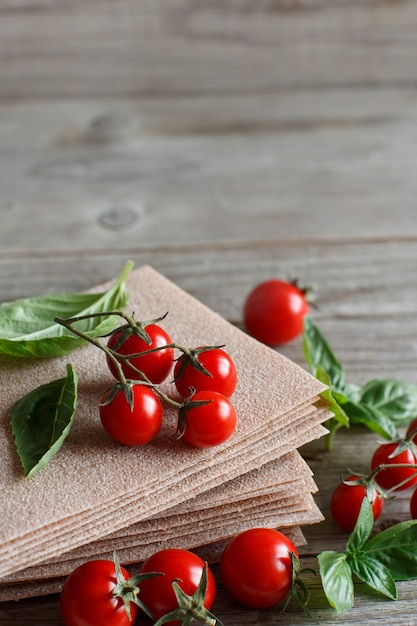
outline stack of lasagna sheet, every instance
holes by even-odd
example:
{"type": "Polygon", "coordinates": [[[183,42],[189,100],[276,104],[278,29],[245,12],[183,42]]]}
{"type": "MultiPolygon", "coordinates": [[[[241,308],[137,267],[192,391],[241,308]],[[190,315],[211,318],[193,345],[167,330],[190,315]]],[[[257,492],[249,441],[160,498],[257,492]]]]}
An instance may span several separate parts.
{"type": "MultiPolygon", "coordinates": [[[[203,345],[222,345],[235,361],[239,382],[231,400],[237,412],[237,429],[229,440],[217,447],[198,449],[174,438],[177,421],[175,410],[165,405],[165,422],[157,438],[147,445],[136,447],[123,446],[111,440],[102,427],[99,416],[99,402],[104,391],[114,383],[102,351],[88,344],[63,357],[32,361],[4,359],[0,362],[1,397],[0,402],[0,597],[2,601],[59,592],[65,578],[78,564],[93,558],[111,558],[115,548],[121,561],[133,573],[150,554],[165,547],[178,547],[196,551],[211,562],[219,559],[224,543],[241,530],[257,526],[266,526],[281,529],[298,545],[305,542],[301,527],[322,521],[322,516],[312,497],[317,489],[311,471],[298,452],[301,446],[325,434],[324,422],[330,417],[320,395],[326,387],[296,364],[250,337],[175,285],[148,265],[133,271],[127,282],[129,301],[125,310],[139,320],[150,320],[168,314],[161,324],[176,343],[192,348],[203,345]],[[71,363],[79,376],[77,411],[73,426],[61,449],[42,470],[28,478],[24,477],[13,439],[8,411],[17,400],[36,387],[65,375],[67,363],[71,363]]],[[[178,400],[171,376],[160,386],[164,393],[178,400]]]]}

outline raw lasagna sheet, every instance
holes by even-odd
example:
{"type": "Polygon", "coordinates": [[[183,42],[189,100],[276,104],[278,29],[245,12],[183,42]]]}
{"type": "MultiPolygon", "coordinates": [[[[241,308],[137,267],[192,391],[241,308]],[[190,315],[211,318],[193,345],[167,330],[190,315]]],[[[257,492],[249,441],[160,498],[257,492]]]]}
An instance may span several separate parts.
{"type": "MultiPolygon", "coordinates": [[[[60,593],[66,576],[56,576],[58,577],[44,578],[34,580],[14,582],[0,586],[0,602],[11,601],[16,601],[28,598],[53,594],[60,593]]],[[[228,537],[212,544],[206,544],[194,549],[195,552],[210,563],[214,563],[218,561],[226,544],[234,534],[252,526],[253,528],[254,520],[252,520],[252,525],[248,526],[245,524],[235,527],[235,531],[228,537]]],[[[122,563],[127,565],[130,574],[135,575],[139,573],[141,564],[135,561],[135,549],[129,549],[118,553],[122,563]]],[[[299,527],[290,527],[281,530],[298,546],[305,544],[305,539],[299,527]]],[[[112,559],[112,553],[107,553],[102,557],[112,559]]],[[[272,518],[267,523],[269,527],[273,527],[272,518]]]]}
{"type": "Polygon", "coordinates": [[[197,497],[165,512],[164,516],[155,516],[85,545],[35,566],[18,571],[0,580],[0,585],[17,581],[68,574],[73,568],[72,564],[105,553],[137,546],[139,550],[135,560],[141,560],[150,554],[156,545],[167,543],[171,545],[181,543],[189,548],[194,546],[190,538],[197,536],[199,542],[218,540],[222,537],[227,527],[238,522],[242,523],[267,514],[274,517],[274,525],[291,526],[295,523],[313,523],[317,521],[317,511],[312,503],[311,494],[316,491],[316,486],[311,476],[311,471],[297,452],[292,452],[280,460],[272,461],[256,471],[251,472],[197,497]],[[311,515],[311,519],[305,518],[308,511],[311,515]]]}
{"type": "MultiPolygon", "coordinates": [[[[173,439],[176,417],[168,408],[162,432],[151,444],[137,448],[128,448],[111,441],[102,428],[98,416],[98,402],[104,390],[114,382],[108,371],[103,353],[90,345],[77,349],[68,356],[34,362],[3,359],[0,364],[0,455],[2,466],[0,477],[0,576],[5,576],[24,567],[76,548],[153,515],[157,515],[168,509],[280,456],[322,434],[318,426],[329,417],[321,407],[317,397],[326,388],[307,372],[286,358],[243,333],[146,265],[132,273],[128,281],[129,302],[127,310],[135,313],[136,319],[153,319],[169,311],[163,325],[175,342],[188,346],[224,344],[237,365],[239,381],[232,399],[238,415],[238,426],[231,439],[215,449],[197,450],[173,439]],[[70,361],[80,377],[79,400],[75,422],[63,447],[44,469],[32,477],[25,479],[14,447],[7,410],[23,395],[39,385],[63,376],[70,361]]],[[[164,391],[173,395],[173,383],[164,383],[164,391]]],[[[103,284],[97,291],[109,287],[103,284]]]]}
{"type": "MultiPolygon", "coordinates": [[[[113,515],[106,514],[103,520],[98,511],[90,517],[79,519],[71,519],[69,525],[63,528],[47,527],[44,533],[36,537],[32,536],[27,537],[24,543],[14,547],[18,554],[19,562],[24,563],[19,569],[55,556],[59,556],[72,549],[106,535],[113,530],[123,528],[130,523],[134,523],[137,519],[137,503],[129,501],[128,505],[123,505],[119,503],[117,507],[113,506],[109,507],[111,511],[116,510],[113,515]],[[124,516],[121,522],[119,516],[124,516]]],[[[305,442],[321,436],[327,431],[320,426],[309,430],[305,442]]],[[[261,464],[278,457],[279,451],[269,450],[262,458],[261,464]]],[[[161,511],[156,512],[149,509],[149,515],[160,515],[161,511]]],[[[185,491],[182,498],[187,499],[185,491]]],[[[304,438],[299,439],[304,444],[304,438]]],[[[247,463],[246,468],[240,471],[247,471],[247,463]]],[[[186,486],[188,481],[183,481],[186,486]]]]}

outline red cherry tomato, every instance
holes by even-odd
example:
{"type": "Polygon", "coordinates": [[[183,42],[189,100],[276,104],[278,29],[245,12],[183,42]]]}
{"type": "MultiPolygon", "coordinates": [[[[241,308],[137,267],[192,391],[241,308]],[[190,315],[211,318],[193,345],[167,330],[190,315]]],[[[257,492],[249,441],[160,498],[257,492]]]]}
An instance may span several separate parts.
{"type": "MultiPolygon", "coordinates": [[[[366,484],[347,484],[344,482],[340,482],[333,493],[330,506],[333,519],[342,529],[348,532],[352,532],[356,524],[364,497],[368,495],[366,484]]],[[[373,487],[371,500],[374,520],[378,518],[382,511],[384,506],[384,498],[373,487]]],[[[346,481],[355,481],[360,478],[356,475],[351,475],[346,478],[346,481]]]]}
{"type": "Polygon", "coordinates": [[[134,446],[147,443],[156,437],[162,427],[163,410],[161,402],[152,389],[141,383],[131,384],[133,400],[133,407],[132,409],[122,388],[118,384],[105,392],[102,398],[99,411],[102,424],[107,433],[115,440],[122,444],[134,446]]]}
{"type": "MultiPolygon", "coordinates": [[[[178,604],[172,586],[172,581],[177,581],[182,590],[191,597],[199,585],[205,564],[203,560],[194,553],[181,549],[166,549],[155,553],[145,561],[141,569],[141,573],[158,572],[164,575],[145,580],[141,583],[139,597],[156,621],[177,608],[178,604]]],[[[209,610],[214,602],[216,590],[214,577],[210,569],[208,570],[207,588],[204,597],[204,607],[209,610]]],[[[169,621],[170,625],[182,623],[179,621],[169,621]]]]}
{"type": "Polygon", "coordinates": [[[184,413],[183,434],[182,436],[183,440],[195,447],[200,448],[212,447],[220,444],[226,441],[233,433],[235,429],[237,420],[236,413],[233,405],[227,397],[215,391],[199,391],[194,394],[189,402],[186,400],[186,407],[184,413]]]}
{"type": "MultiPolygon", "coordinates": [[[[153,384],[158,384],[164,381],[169,374],[172,368],[174,360],[174,348],[161,349],[172,342],[168,334],[158,324],[150,324],[145,327],[145,331],[149,335],[150,343],[148,343],[143,339],[132,331],[128,330],[124,341],[122,334],[126,334],[126,327],[117,330],[110,335],[107,346],[111,349],[122,355],[127,355],[140,353],[154,348],[162,348],[159,350],[131,359],[132,365],[145,374],[145,375],[153,384]]],[[[130,367],[128,363],[121,363],[123,371],[127,379],[139,379],[142,377],[130,367]]],[[[117,370],[111,359],[107,356],[107,363],[110,371],[117,380],[118,378],[117,370]]]]}
{"type": "MultiPolygon", "coordinates": [[[[383,489],[391,489],[398,491],[408,489],[417,483],[417,467],[389,467],[377,473],[375,480],[383,489]],[[401,485],[405,481],[405,483],[401,485]]],[[[391,456],[396,450],[399,444],[398,442],[388,442],[380,445],[375,451],[371,460],[372,471],[381,465],[408,464],[406,465],[417,465],[417,460],[411,448],[407,448],[395,456],[391,456]]]]}
{"type": "Polygon", "coordinates": [[[198,361],[212,376],[208,375],[198,370],[191,359],[185,354],[180,357],[175,364],[174,373],[175,386],[183,398],[189,397],[191,387],[194,391],[209,390],[216,391],[228,397],[232,395],[236,387],[237,381],[237,374],[235,365],[233,360],[225,351],[220,348],[199,351],[202,349],[198,348],[195,351],[195,357],[198,361]]]}
{"type": "Polygon", "coordinates": [[[251,336],[268,345],[275,346],[291,341],[303,332],[303,318],[309,311],[309,305],[307,301],[305,292],[292,283],[277,279],[273,279],[258,284],[249,294],[244,305],[243,313],[244,323],[247,331],[251,336]]]}
{"type": "MultiPolygon", "coordinates": [[[[111,561],[105,560],[93,560],[83,564],[75,569],[66,580],[60,598],[60,608],[63,621],[66,626],[96,626],[100,625],[113,626],[130,626],[134,623],[137,612],[137,606],[131,602],[130,607],[131,615],[129,619],[122,598],[113,596],[113,591],[117,584],[115,568],[115,564],[111,561]]],[[[125,580],[129,580],[129,573],[121,567],[122,574],[125,580]]]]}
{"type": "Polygon", "coordinates": [[[251,608],[268,608],[285,600],[292,590],[292,567],[291,552],[298,559],[298,552],[292,541],[279,531],[267,528],[254,528],[243,532],[234,537],[226,547],[221,557],[220,566],[222,578],[227,590],[235,599],[251,608]]]}

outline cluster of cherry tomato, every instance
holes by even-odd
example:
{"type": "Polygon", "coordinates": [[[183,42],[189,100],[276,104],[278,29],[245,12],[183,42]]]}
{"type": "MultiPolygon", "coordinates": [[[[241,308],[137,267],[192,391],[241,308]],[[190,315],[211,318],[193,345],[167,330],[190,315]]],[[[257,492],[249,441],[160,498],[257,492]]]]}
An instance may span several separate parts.
{"type": "MultiPolygon", "coordinates": [[[[105,349],[108,368],[118,382],[104,393],[100,405],[100,417],[105,429],[115,440],[127,445],[136,445],[150,442],[158,433],[162,424],[164,400],[178,409],[178,434],[191,445],[205,447],[222,443],[234,432],[237,417],[230,400],[237,383],[236,367],[230,356],[219,346],[200,346],[191,350],[176,345],[158,322],[138,323],[127,317],[128,322],[111,333],[105,349]],[[157,386],[166,380],[172,371],[175,388],[182,399],[179,403],[161,393],[157,386]],[[175,348],[180,349],[181,356],[175,359],[175,348]]],[[[193,552],[181,549],[166,549],[155,553],[144,562],[139,575],[131,578],[115,556],[113,560],[92,560],[76,568],[66,580],[61,594],[60,607],[65,626],[132,626],[140,610],[158,624],[189,624],[195,620],[201,623],[221,626],[220,622],[210,611],[215,598],[216,586],[212,572],[205,562],[193,552]]],[[[267,608],[287,601],[293,594],[305,608],[308,592],[300,578],[299,556],[294,543],[284,534],[274,529],[260,527],[241,532],[230,541],[222,553],[220,571],[225,588],[235,600],[250,608],[267,608]]],[[[245,305],[244,318],[248,333],[267,344],[272,345],[289,341],[301,333],[303,317],[308,311],[306,293],[295,284],[275,280],[260,284],[249,297],[245,305]]]]}
{"type": "Polygon", "coordinates": [[[108,368],[117,382],[104,392],[100,404],[100,418],[104,428],[113,439],[124,445],[134,446],[149,443],[158,435],[162,427],[164,402],[176,409],[178,418],[176,436],[194,447],[203,448],[219,445],[227,440],[234,432],[237,420],[236,411],[230,399],[237,385],[237,373],[234,361],[222,346],[199,346],[195,348],[186,348],[175,343],[159,323],[165,316],[149,322],[136,322],[132,317],[120,312],[111,312],[106,315],[120,315],[126,322],[111,332],[106,345],[80,331],[73,323],[84,318],[65,320],[66,327],[105,351],[108,368]],[[167,379],[171,372],[179,401],[167,395],[157,386],[167,379]],[[176,351],[181,353],[179,357],[175,357],[176,351]]]}
{"type": "Polygon", "coordinates": [[[417,417],[408,426],[405,437],[382,443],[375,450],[371,458],[370,472],[367,476],[352,474],[338,484],[332,495],[330,506],[333,519],[343,530],[350,532],[354,529],[364,497],[368,497],[372,505],[374,520],[378,519],[384,507],[385,500],[394,492],[414,489],[410,498],[410,514],[413,519],[417,519],[417,417]]]}
{"type": "MultiPolygon", "coordinates": [[[[61,615],[66,626],[132,626],[139,613],[147,614],[158,626],[162,624],[176,625],[198,623],[221,626],[221,622],[210,611],[215,599],[216,585],[212,571],[200,557],[193,552],[183,549],[171,548],[157,551],[143,563],[139,575],[130,577],[126,569],[119,564],[116,553],[113,560],[90,560],[79,566],[67,577],[60,598],[61,615]]],[[[298,583],[294,572],[298,567],[298,553],[292,541],[279,531],[267,528],[254,528],[237,534],[224,549],[221,559],[221,575],[226,588],[233,598],[251,608],[267,608],[288,600],[298,583]]]]}

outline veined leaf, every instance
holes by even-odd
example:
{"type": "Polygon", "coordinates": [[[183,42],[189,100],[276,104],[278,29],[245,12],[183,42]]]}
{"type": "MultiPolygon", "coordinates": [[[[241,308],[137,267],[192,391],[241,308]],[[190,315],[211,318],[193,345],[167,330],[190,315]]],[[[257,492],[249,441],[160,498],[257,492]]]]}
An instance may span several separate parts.
{"type": "Polygon", "coordinates": [[[325,371],[330,377],[334,390],[343,392],[345,381],[345,377],[343,367],[334,354],[328,343],[322,335],[318,328],[309,316],[304,316],[303,347],[304,357],[314,376],[319,368],[325,371]]]}
{"type": "MultiPolygon", "coordinates": [[[[0,354],[5,354],[16,357],[34,357],[43,358],[64,355],[82,344],[84,340],[76,336],[63,326],[54,321],[55,317],[67,318],[121,309],[126,305],[127,301],[126,281],[133,267],[133,262],[127,262],[114,285],[107,292],[93,293],[68,293],[40,296],[22,299],[0,305],[0,354]]],[[[115,316],[99,316],[83,320],[78,327],[84,332],[93,336],[103,335],[111,330],[115,323],[115,316]]]]}
{"type": "Polygon", "coordinates": [[[16,402],[10,410],[11,424],[16,446],[24,471],[25,476],[31,476],[45,466],[61,447],[70,430],[74,418],[77,400],[78,377],[72,366],[68,364],[66,377],[40,386],[33,390],[16,402]]]}
{"type": "Polygon", "coordinates": [[[380,411],[378,407],[364,402],[356,402],[348,401],[342,404],[343,409],[348,417],[351,424],[361,424],[386,439],[389,440],[394,438],[396,434],[396,429],[395,425],[384,412],[380,411]]]}
{"type": "MultiPolygon", "coordinates": [[[[344,410],[342,402],[341,403],[342,396],[336,392],[332,392],[331,386],[332,382],[330,377],[327,372],[318,366],[316,373],[316,378],[328,386],[328,389],[320,394],[322,398],[328,402],[330,412],[334,414],[334,419],[342,425],[342,426],[349,427],[349,419],[344,410]]],[[[346,398],[342,397],[344,401],[346,398]]]]}
{"type": "Polygon", "coordinates": [[[365,553],[363,553],[354,557],[349,560],[349,564],[354,575],[360,580],[376,591],[388,597],[393,600],[397,599],[397,590],[395,581],[390,571],[389,567],[385,566],[379,559],[365,553]]]}
{"type": "Polygon", "coordinates": [[[359,401],[376,409],[390,420],[398,425],[406,424],[417,415],[417,385],[392,379],[372,379],[361,387],[359,401]]]}
{"type": "Polygon", "coordinates": [[[357,551],[362,550],[372,531],[374,524],[374,518],[372,509],[372,505],[368,499],[369,498],[364,498],[362,502],[360,510],[355,527],[348,540],[346,548],[347,555],[355,554],[357,551]]]}
{"type": "Polygon", "coordinates": [[[339,612],[346,611],[352,607],[354,602],[354,588],[351,569],[346,559],[346,554],[333,551],[325,551],[318,555],[319,569],[323,588],[329,604],[339,612]]]}
{"type": "Polygon", "coordinates": [[[363,548],[364,552],[376,558],[386,566],[390,571],[395,580],[407,580],[417,578],[417,520],[408,520],[396,524],[379,533],[367,542],[363,548]]]}

